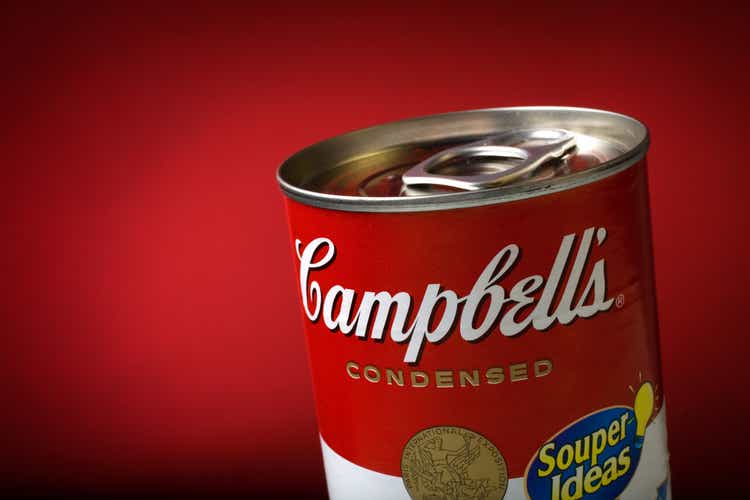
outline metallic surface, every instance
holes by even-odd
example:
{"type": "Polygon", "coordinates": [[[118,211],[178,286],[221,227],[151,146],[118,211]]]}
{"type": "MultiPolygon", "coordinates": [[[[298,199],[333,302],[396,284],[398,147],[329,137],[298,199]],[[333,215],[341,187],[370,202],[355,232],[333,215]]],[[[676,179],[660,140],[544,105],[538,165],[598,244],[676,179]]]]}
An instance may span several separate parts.
{"type": "Polygon", "coordinates": [[[367,212],[397,212],[437,210],[492,204],[532,197],[563,190],[593,182],[623,170],[642,159],[648,146],[648,132],[643,124],[629,117],[611,112],[580,108],[550,107],[523,107],[478,110],[434,115],[391,123],[353,132],[315,144],[290,157],[279,169],[277,176],[283,191],[293,199],[314,206],[339,210],[367,212]],[[404,187],[401,177],[402,173],[446,149],[472,143],[513,129],[565,129],[576,136],[577,150],[594,153],[582,168],[538,169],[532,178],[496,187],[457,192],[444,189],[424,189],[412,190],[412,186],[404,187]],[[387,174],[383,187],[369,188],[372,178],[387,174]]]}
{"type": "Polygon", "coordinates": [[[553,160],[560,160],[576,146],[576,138],[572,133],[561,129],[532,129],[528,130],[514,130],[478,141],[444,150],[419,163],[402,174],[402,181],[406,186],[417,185],[439,185],[468,190],[487,188],[509,183],[534,174],[535,170],[543,164],[553,160]],[[455,167],[447,173],[440,173],[441,168],[454,162],[463,159],[463,164],[455,167]],[[478,171],[473,171],[471,161],[478,159],[483,160],[478,171]],[[516,147],[507,145],[519,141],[533,143],[524,147],[516,147]],[[498,158],[505,161],[498,164],[498,158]],[[488,163],[487,159],[495,160],[488,163]]]}

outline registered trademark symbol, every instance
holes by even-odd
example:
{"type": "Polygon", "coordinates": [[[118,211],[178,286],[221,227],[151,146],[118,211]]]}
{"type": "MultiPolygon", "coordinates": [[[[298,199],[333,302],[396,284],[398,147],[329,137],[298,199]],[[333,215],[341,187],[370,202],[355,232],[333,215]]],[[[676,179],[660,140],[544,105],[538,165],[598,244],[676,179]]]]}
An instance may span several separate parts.
{"type": "Polygon", "coordinates": [[[615,300],[615,304],[617,308],[621,308],[624,306],[625,302],[625,298],[624,294],[618,294],[615,300]]]}

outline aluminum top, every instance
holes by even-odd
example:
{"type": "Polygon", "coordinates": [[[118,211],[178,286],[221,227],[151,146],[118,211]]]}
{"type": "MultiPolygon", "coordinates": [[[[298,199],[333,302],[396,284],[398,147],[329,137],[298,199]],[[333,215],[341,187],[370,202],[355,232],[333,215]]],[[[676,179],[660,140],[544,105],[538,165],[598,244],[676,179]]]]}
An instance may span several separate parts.
{"type": "Polygon", "coordinates": [[[280,166],[277,177],[284,192],[293,199],[309,205],[345,211],[390,212],[437,210],[491,204],[537,196],[586,184],[618,172],[639,161],[645,154],[648,144],[648,132],[645,126],[633,118],[610,112],[589,109],[556,107],[525,107],[489,109],[434,115],[391,123],[357,131],[320,142],[297,153],[280,166]]]}

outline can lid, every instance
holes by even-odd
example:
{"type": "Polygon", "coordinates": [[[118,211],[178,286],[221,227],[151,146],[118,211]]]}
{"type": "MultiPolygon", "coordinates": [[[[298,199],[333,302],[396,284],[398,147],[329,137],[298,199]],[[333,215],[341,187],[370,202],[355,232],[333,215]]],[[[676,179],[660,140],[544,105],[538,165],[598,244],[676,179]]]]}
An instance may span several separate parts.
{"type": "Polygon", "coordinates": [[[433,155],[402,173],[401,178],[405,186],[424,185],[438,185],[467,190],[481,189],[509,183],[517,179],[530,176],[541,165],[551,160],[560,160],[575,147],[575,136],[566,129],[536,129],[514,130],[470,143],[450,148],[433,155]],[[504,161],[490,163],[493,167],[475,171],[470,168],[453,168],[445,172],[445,168],[458,160],[470,161],[477,158],[483,160],[487,159],[504,161]],[[525,147],[507,146],[519,142],[526,143],[525,147]]]}
{"type": "Polygon", "coordinates": [[[279,169],[277,177],[286,195],[307,204],[336,210],[388,212],[435,210],[491,204],[541,195],[585,184],[615,173],[635,163],[644,156],[648,145],[647,127],[634,119],[614,113],[589,109],[553,107],[528,107],[524,108],[500,108],[435,115],[383,125],[346,134],[311,146],[288,159],[279,169]]]}

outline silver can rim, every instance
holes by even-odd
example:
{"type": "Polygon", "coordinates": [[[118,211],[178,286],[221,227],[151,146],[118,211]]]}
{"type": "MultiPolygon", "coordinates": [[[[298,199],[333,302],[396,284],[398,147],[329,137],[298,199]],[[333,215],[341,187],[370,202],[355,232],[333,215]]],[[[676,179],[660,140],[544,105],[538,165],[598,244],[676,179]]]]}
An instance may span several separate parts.
{"type": "MultiPolygon", "coordinates": [[[[283,193],[295,201],[315,207],[339,211],[356,212],[378,212],[387,213],[432,211],[474,207],[503,203],[541,196],[571,189],[595,182],[620,172],[639,162],[645,157],[650,141],[650,135],[646,126],[638,120],[624,114],[592,108],[557,106],[522,106],[477,109],[427,115],[395,121],[353,131],[318,142],[299,151],[283,162],[275,174],[283,193]],[[613,127],[626,128],[635,141],[620,155],[586,170],[563,176],[539,181],[480,190],[413,197],[372,197],[339,195],[310,190],[300,187],[291,179],[290,170],[305,168],[309,165],[326,162],[336,166],[339,162],[333,159],[327,162],[324,158],[338,150],[348,151],[354,158],[352,145],[374,143],[379,145],[378,149],[405,144],[408,130],[416,130],[431,122],[448,124],[461,119],[467,119],[485,114],[499,115],[545,115],[566,114],[572,116],[595,118],[609,122],[613,127]]],[[[365,147],[356,153],[362,156],[368,153],[365,147]]],[[[435,136],[434,141],[446,137],[435,136]]]]}

